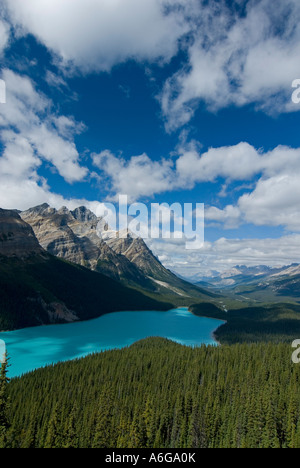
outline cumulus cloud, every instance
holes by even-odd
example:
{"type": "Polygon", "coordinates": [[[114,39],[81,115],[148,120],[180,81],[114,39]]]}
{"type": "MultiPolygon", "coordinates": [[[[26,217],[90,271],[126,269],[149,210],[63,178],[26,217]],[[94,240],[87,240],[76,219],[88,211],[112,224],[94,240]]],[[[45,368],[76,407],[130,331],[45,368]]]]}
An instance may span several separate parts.
{"type": "Polygon", "coordinates": [[[235,206],[229,205],[222,209],[215,207],[208,207],[206,214],[207,221],[213,221],[223,224],[225,228],[234,228],[243,223],[251,223],[255,225],[282,226],[292,231],[300,231],[300,209],[299,205],[300,193],[300,148],[292,148],[285,146],[279,146],[265,153],[244,142],[237,145],[229,147],[212,148],[202,154],[198,151],[196,143],[179,149],[180,155],[176,162],[176,176],[174,180],[183,188],[203,182],[215,182],[221,179],[226,181],[226,191],[231,181],[252,181],[255,187],[244,185],[247,192],[242,195],[235,206]]]}
{"type": "MultiPolygon", "coordinates": [[[[226,1],[182,0],[85,0],[4,0],[8,17],[20,35],[32,34],[53,53],[56,63],[61,65],[65,72],[80,71],[84,73],[110,71],[113,66],[131,59],[144,63],[166,63],[182,49],[188,58],[182,67],[167,79],[160,95],[161,107],[167,130],[172,131],[189,122],[200,102],[204,102],[209,110],[215,111],[230,105],[242,106],[251,103],[269,113],[298,111],[300,106],[292,103],[292,83],[298,76],[298,60],[300,53],[300,5],[298,0],[275,0],[266,0],[232,1],[230,7],[226,1]]],[[[0,22],[0,51],[8,41],[8,25],[0,22]]],[[[48,80],[53,82],[53,77],[49,73],[48,80]]]]}
{"type": "Polygon", "coordinates": [[[83,129],[82,125],[75,122],[72,118],[56,115],[52,108],[52,102],[35,89],[33,82],[28,77],[19,75],[7,69],[2,72],[6,85],[6,104],[0,106],[0,124],[1,138],[4,148],[4,153],[0,160],[2,176],[9,175],[12,170],[18,173],[18,178],[28,177],[30,172],[33,177],[36,173],[36,169],[43,160],[49,162],[68,183],[82,180],[87,174],[87,169],[80,165],[80,157],[74,142],[74,135],[83,129]],[[21,161],[12,169],[17,159],[21,161]],[[20,147],[24,153],[22,159],[20,147]]]}
{"type": "Polygon", "coordinates": [[[5,0],[6,6],[13,24],[17,27],[22,29],[24,34],[29,33],[33,34],[44,44],[58,56],[64,66],[78,68],[84,72],[110,70],[112,66],[129,59],[142,60],[168,60],[175,55],[178,49],[177,41],[188,29],[177,9],[182,5],[182,1],[178,0],[171,2],[167,0],[88,0],[46,0],[5,0]]]}
{"type": "Polygon", "coordinates": [[[243,195],[239,200],[238,205],[241,212],[244,218],[248,223],[252,223],[256,225],[283,226],[292,231],[300,231],[300,209],[299,205],[300,195],[300,186],[299,175],[296,174],[292,175],[284,174],[264,179],[260,179],[255,189],[252,193],[243,195]]]}
{"type": "Polygon", "coordinates": [[[223,224],[225,229],[231,229],[236,228],[240,225],[241,221],[241,212],[239,208],[232,205],[228,205],[223,210],[216,207],[208,207],[205,212],[205,218],[206,222],[213,221],[223,224]]]}
{"type": "Polygon", "coordinates": [[[0,177],[0,207],[4,209],[17,209],[23,211],[41,204],[47,203],[52,207],[59,209],[65,205],[68,209],[73,210],[80,206],[85,206],[96,214],[101,210],[103,205],[98,201],[92,201],[82,198],[76,198],[68,199],[57,193],[53,192],[45,179],[38,177],[23,178],[16,183],[16,180],[14,176],[7,176],[3,177],[0,177]]]}
{"type": "Polygon", "coordinates": [[[244,180],[253,177],[263,166],[262,159],[256,149],[247,143],[243,142],[234,146],[215,148],[211,148],[206,152],[201,155],[194,144],[189,145],[179,149],[179,157],[176,162],[177,172],[183,184],[185,179],[188,183],[193,184],[201,182],[213,182],[219,177],[232,180],[244,180]]]}
{"type": "Polygon", "coordinates": [[[298,62],[300,51],[300,3],[296,0],[275,1],[271,0],[249,0],[244,16],[238,15],[235,8],[228,8],[224,2],[208,2],[207,6],[193,11],[193,21],[195,26],[191,33],[193,38],[188,47],[188,63],[166,81],[160,100],[168,131],[174,130],[190,121],[200,101],[205,102],[210,110],[215,111],[233,104],[237,106],[253,103],[258,108],[270,113],[299,111],[299,107],[291,102],[291,86],[293,81],[299,75],[298,62]]]}
{"type": "Polygon", "coordinates": [[[235,191],[241,190],[242,194],[235,205],[231,204],[224,207],[208,206],[206,210],[206,223],[217,223],[222,225],[227,229],[237,228],[241,224],[249,223],[260,226],[282,226],[292,231],[300,231],[300,210],[299,206],[300,192],[300,148],[292,148],[285,146],[279,146],[268,152],[255,148],[246,142],[242,142],[234,146],[211,148],[202,154],[196,142],[192,142],[178,149],[177,157],[155,161],[151,160],[148,155],[134,156],[127,160],[113,154],[107,150],[93,156],[94,165],[100,172],[98,176],[105,180],[112,199],[116,198],[120,194],[126,194],[131,202],[136,201],[142,197],[148,199],[155,195],[182,189],[191,190],[198,184],[210,182],[215,183],[225,180],[226,189],[224,200],[230,191],[230,184],[235,181],[252,182],[238,187],[235,191]]]}
{"type": "Polygon", "coordinates": [[[93,155],[93,164],[106,176],[112,196],[122,193],[127,195],[131,201],[135,201],[142,197],[148,197],[177,189],[193,189],[196,183],[207,182],[214,182],[219,178],[231,180],[243,180],[251,178],[262,170],[265,164],[259,151],[247,143],[243,142],[235,146],[215,148],[211,148],[206,153],[201,153],[196,142],[191,142],[185,146],[179,147],[176,155],[172,158],[154,161],[146,154],[134,156],[127,160],[120,156],[113,154],[108,150],[93,155]]]}
{"type": "Polygon", "coordinates": [[[155,194],[166,192],[171,189],[174,183],[173,179],[174,175],[172,168],[173,162],[169,160],[154,161],[150,159],[148,155],[144,154],[138,156],[134,156],[128,161],[111,153],[108,149],[98,154],[93,154],[93,162],[96,167],[102,171],[108,179],[108,187],[113,197],[119,194],[127,195],[130,202],[135,201],[141,197],[151,197],[155,194]]]}
{"type": "Polygon", "coordinates": [[[77,123],[73,118],[57,114],[51,101],[35,89],[35,85],[28,77],[17,74],[11,70],[5,69],[2,74],[6,84],[6,104],[0,106],[0,135],[3,148],[0,158],[0,207],[5,208],[25,209],[46,202],[57,207],[73,203],[52,192],[45,179],[39,175],[39,170],[44,161],[54,169],[69,183],[83,180],[87,174],[87,169],[80,164],[80,157],[74,142],[74,136],[82,131],[84,127],[81,123],[77,123]]]}

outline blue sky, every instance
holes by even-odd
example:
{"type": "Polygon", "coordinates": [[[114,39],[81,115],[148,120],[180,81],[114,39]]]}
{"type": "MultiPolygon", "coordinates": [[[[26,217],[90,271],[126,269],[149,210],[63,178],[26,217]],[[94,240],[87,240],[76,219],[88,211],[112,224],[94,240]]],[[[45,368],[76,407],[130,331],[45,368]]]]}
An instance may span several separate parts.
{"type": "Polygon", "coordinates": [[[24,209],[45,202],[55,207],[85,204],[95,211],[100,202],[116,200],[118,194],[127,194],[131,202],[158,203],[206,203],[205,246],[201,251],[187,252],[182,242],[149,240],[149,245],[166,266],[186,276],[206,274],[213,270],[225,270],[237,264],[287,264],[300,261],[300,144],[297,130],[300,124],[300,104],[292,103],[292,82],[300,76],[300,6],[298,0],[213,0],[208,2],[199,0],[42,0],[5,0],[0,19],[1,78],[6,81],[7,103],[0,105],[0,207],[24,209]]]}

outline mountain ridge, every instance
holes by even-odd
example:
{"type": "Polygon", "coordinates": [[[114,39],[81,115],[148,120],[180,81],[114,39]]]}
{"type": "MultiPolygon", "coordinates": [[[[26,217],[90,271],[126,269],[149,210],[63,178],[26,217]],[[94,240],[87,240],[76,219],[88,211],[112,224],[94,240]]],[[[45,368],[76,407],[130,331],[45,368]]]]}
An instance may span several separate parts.
{"type": "Polygon", "coordinates": [[[31,225],[38,240],[43,248],[53,255],[86,267],[111,277],[124,283],[153,293],[174,295],[179,297],[184,295],[198,298],[202,296],[211,297],[211,293],[188,282],[179,278],[164,267],[147,246],[143,239],[134,236],[127,232],[122,238],[118,238],[118,233],[110,232],[115,235],[108,236],[103,230],[103,237],[99,231],[99,226],[103,220],[97,216],[84,206],[79,207],[72,211],[64,207],[57,210],[44,203],[21,213],[22,219],[31,225]]]}
{"type": "Polygon", "coordinates": [[[290,276],[300,274],[300,264],[292,264],[279,267],[270,267],[266,265],[258,265],[251,267],[244,265],[237,265],[230,269],[220,273],[215,272],[212,276],[203,276],[199,277],[195,284],[208,285],[212,287],[227,288],[235,287],[241,284],[258,280],[270,277],[271,278],[286,276],[290,276]]]}

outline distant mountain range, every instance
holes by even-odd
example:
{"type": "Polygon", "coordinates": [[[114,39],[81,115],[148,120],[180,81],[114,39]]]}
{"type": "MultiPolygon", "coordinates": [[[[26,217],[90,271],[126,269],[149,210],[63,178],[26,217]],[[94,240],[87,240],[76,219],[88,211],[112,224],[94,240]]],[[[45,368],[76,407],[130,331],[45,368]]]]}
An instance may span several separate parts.
{"type": "Polygon", "coordinates": [[[208,285],[219,288],[233,288],[238,285],[241,284],[262,279],[268,277],[292,276],[293,275],[300,274],[300,264],[292,264],[292,265],[273,268],[265,265],[261,265],[250,267],[243,265],[238,265],[221,273],[212,271],[209,275],[205,276],[201,275],[196,275],[189,280],[196,284],[208,285]]]}
{"type": "Polygon", "coordinates": [[[300,264],[293,264],[291,265],[274,268],[262,265],[253,267],[237,266],[216,276],[206,277],[195,283],[200,286],[212,290],[217,290],[233,297],[237,300],[241,300],[254,303],[261,302],[278,302],[287,300],[297,302],[300,300],[300,264]]]}

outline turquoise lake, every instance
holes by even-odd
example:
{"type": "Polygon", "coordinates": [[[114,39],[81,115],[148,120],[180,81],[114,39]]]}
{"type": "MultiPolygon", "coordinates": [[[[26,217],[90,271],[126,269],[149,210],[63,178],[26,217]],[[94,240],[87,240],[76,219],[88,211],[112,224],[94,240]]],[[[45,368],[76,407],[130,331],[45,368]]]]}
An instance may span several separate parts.
{"type": "Polygon", "coordinates": [[[10,358],[9,377],[19,376],[33,370],[50,364],[82,357],[92,353],[129,346],[135,342],[148,337],[163,337],[188,346],[199,346],[203,344],[216,344],[211,333],[225,322],[206,318],[198,317],[190,313],[186,307],[163,312],[152,311],[140,312],[121,312],[108,314],[94,320],[69,324],[45,326],[30,328],[9,332],[0,333],[0,340],[4,341],[10,358]]]}

